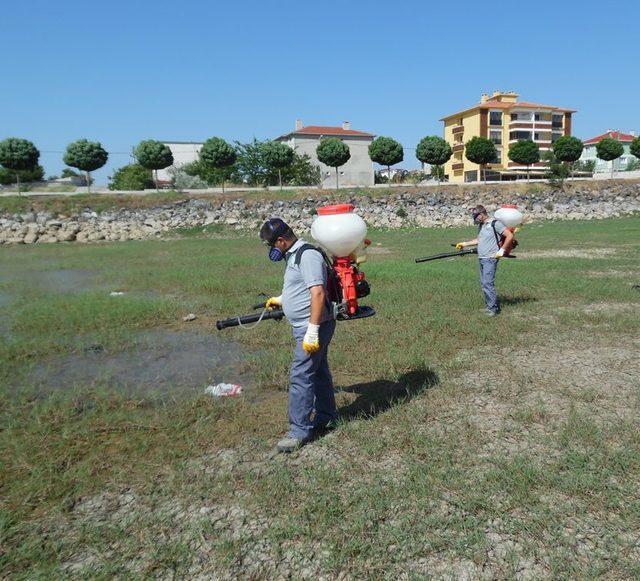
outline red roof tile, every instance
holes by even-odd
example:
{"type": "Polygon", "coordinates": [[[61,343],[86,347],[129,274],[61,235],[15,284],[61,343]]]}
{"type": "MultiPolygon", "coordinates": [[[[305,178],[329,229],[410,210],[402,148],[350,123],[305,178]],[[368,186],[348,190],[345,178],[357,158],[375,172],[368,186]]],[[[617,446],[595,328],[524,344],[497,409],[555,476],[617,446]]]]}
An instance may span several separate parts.
{"type": "Polygon", "coordinates": [[[618,140],[622,142],[630,142],[634,140],[636,136],[629,134],[625,134],[618,131],[609,131],[607,132],[587,140],[583,142],[585,145],[598,143],[603,139],[609,137],[618,140]]]}
{"type": "Polygon", "coordinates": [[[373,134],[356,130],[344,129],[342,127],[330,126],[319,126],[309,125],[291,133],[298,134],[321,135],[332,135],[373,136],[373,134]]]}

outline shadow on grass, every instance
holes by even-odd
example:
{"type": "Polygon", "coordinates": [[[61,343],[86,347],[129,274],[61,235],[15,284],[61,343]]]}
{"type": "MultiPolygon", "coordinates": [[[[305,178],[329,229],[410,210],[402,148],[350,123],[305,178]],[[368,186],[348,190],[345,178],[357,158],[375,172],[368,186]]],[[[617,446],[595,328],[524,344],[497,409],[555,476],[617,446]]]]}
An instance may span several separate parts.
{"type": "Polygon", "coordinates": [[[522,296],[509,296],[499,295],[499,303],[503,306],[515,306],[538,301],[538,298],[533,296],[528,295],[522,296]]]}
{"type": "Polygon", "coordinates": [[[397,381],[381,380],[357,384],[340,389],[344,392],[358,394],[359,398],[338,410],[338,416],[340,420],[347,421],[360,417],[373,417],[385,411],[400,402],[408,401],[425,390],[433,387],[439,383],[439,378],[436,372],[428,368],[420,368],[409,372],[401,376],[397,381]]]}

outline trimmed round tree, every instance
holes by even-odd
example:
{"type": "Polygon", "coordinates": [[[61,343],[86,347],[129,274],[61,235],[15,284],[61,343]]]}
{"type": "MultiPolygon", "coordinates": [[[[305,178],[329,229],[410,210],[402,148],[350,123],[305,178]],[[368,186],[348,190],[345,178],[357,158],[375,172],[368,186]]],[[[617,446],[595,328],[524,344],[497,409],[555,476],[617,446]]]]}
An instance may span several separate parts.
{"type": "Polygon", "coordinates": [[[85,172],[88,191],[90,193],[91,181],[91,177],[90,172],[94,171],[104,166],[108,159],[108,153],[99,142],[92,142],[85,139],[80,139],[68,145],[63,160],[65,164],[85,172]]]}
{"type": "Polygon", "coordinates": [[[530,167],[531,165],[540,161],[540,151],[538,145],[531,140],[520,140],[509,147],[508,158],[512,161],[521,165],[527,166],[527,181],[529,181],[530,167]]]}
{"type": "Polygon", "coordinates": [[[212,137],[204,143],[199,153],[200,162],[205,166],[214,169],[222,170],[222,190],[224,194],[225,180],[225,175],[224,170],[235,164],[237,157],[237,153],[234,147],[220,137],[212,137]]]}
{"type": "Polygon", "coordinates": [[[277,141],[266,141],[260,145],[260,150],[263,162],[269,170],[277,170],[278,174],[279,187],[282,189],[282,170],[292,165],[294,161],[295,153],[293,149],[284,143],[277,141]]]}
{"type": "Polygon", "coordinates": [[[403,148],[401,144],[392,138],[381,136],[374,139],[368,148],[369,157],[374,162],[387,167],[389,183],[391,182],[390,166],[403,161],[403,148]]]}
{"type": "Polygon", "coordinates": [[[15,172],[18,194],[20,194],[20,171],[33,171],[38,164],[40,153],[33,143],[25,139],[17,138],[8,138],[0,142],[0,165],[7,169],[15,172]]]}
{"type": "Polygon", "coordinates": [[[573,136],[563,136],[553,143],[553,151],[556,159],[569,165],[570,175],[573,170],[573,164],[579,159],[582,154],[584,146],[581,140],[573,136]]]}
{"type": "Polygon", "coordinates": [[[154,180],[156,191],[158,191],[158,187],[157,170],[166,168],[172,165],[174,161],[173,155],[170,148],[162,142],[155,140],[142,140],[134,151],[134,155],[141,166],[153,172],[154,180]]]}
{"type": "Polygon", "coordinates": [[[418,144],[416,148],[416,156],[419,161],[436,167],[437,171],[438,181],[443,172],[442,167],[452,157],[452,149],[449,143],[442,138],[437,136],[425,136],[418,144]]]}
{"type": "Polygon", "coordinates": [[[640,159],[640,137],[639,137],[634,138],[634,139],[630,145],[630,153],[636,157],[636,158],[640,159]]]}
{"type": "Polygon", "coordinates": [[[607,161],[611,161],[611,176],[613,179],[614,171],[614,161],[623,155],[624,151],[624,147],[618,140],[608,137],[606,137],[596,144],[596,153],[598,158],[607,161]]]}
{"type": "Polygon", "coordinates": [[[493,142],[487,138],[476,136],[470,139],[465,145],[465,155],[468,160],[479,165],[484,180],[486,183],[486,175],[485,166],[489,163],[496,163],[498,158],[497,155],[497,151],[493,142]]]}
{"type": "Polygon", "coordinates": [[[322,138],[316,149],[316,153],[319,161],[327,166],[335,168],[336,174],[336,187],[339,188],[338,168],[346,163],[351,158],[349,147],[344,142],[337,138],[322,138]]]}

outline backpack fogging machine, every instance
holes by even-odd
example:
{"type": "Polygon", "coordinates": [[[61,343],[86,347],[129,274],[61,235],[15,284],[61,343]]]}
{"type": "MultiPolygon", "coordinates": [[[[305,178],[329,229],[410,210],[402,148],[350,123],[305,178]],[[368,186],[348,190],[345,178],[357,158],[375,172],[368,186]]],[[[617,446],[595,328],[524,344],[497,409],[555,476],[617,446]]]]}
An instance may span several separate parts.
{"type": "MultiPolygon", "coordinates": [[[[494,217],[491,222],[491,225],[498,247],[502,248],[505,241],[504,235],[498,234],[495,225],[496,221],[502,222],[508,230],[515,234],[517,228],[522,222],[523,218],[523,214],[518,210],[516,205],[505,204],[495,212],[494,217]]],[[[477,248],[471,249],[463,249],[452,252],[442,253],[424,257],[416,258],[414,262],[419,263],[446,258],[477,254],[477,248]]],[[[518,244],[517,240],[513,239],[511,247],[501,258],[517,258],[510,253],[518,244]]]]}
{"type": "MultiPolygon", "coordinates": [[[[370,245],[370,241],[366,239],[367,227],[363,219],[355,213],[353,204],[337,204],[318,208],[316,217],[311,225],[311,235],[320,244],[321,248],[305,243],[296,250],[294,258],[294,265],[298,266],[304,252],[313,248],[321,253],[327,265],[327,284],[326,291],[336,320],[345,321],[365,318],[375,315],[375,308],[359,304],[359,299],[370,295],[370,287],[363,272],[359,270],[359,265],[366,261],[366,248],[370,245]]],[[[253,309],[262,309],[261,313],[236,316],[215,322],[218,330],[252,323],[257,324],[263,320],[280,320],[285,316],[282,309],[267,310],[264,303],[253,305],[253,309]]]]}

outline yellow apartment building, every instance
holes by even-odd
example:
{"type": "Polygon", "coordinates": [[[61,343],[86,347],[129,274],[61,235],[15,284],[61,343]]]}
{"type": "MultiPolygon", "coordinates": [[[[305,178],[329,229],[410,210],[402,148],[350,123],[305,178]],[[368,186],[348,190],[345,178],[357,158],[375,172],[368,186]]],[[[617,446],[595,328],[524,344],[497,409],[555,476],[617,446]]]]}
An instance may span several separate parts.
{"type": "MultiPolygon", "coordinates": [[[[475,136],[479,136],[491,139],[495,145],[498,152],[498,162],[486,165],[486,180],[513,180],[526,175],[527,168],[510,161],[508,157],[509,146],[522,139],[531,139],[540,146],[541,155],[550,150],[553,143],[562,135],[571,135],[572,114],[575,110],[517,100],[519,96],[516,92],[495,91],[491,96],[483,93],[479,104],[467,109],[442,118],[444,125],[444,138],[452,147],[453,155],[443,168],[450,182],[455,183],[478,181],[482,179],[478,165],[467,160],[464,154],[465,143],[475,136]]],[[[547,164],[541,161],[530,168],[532,176],[536,173],[541,174],[545,171],[547,164]]]]}

